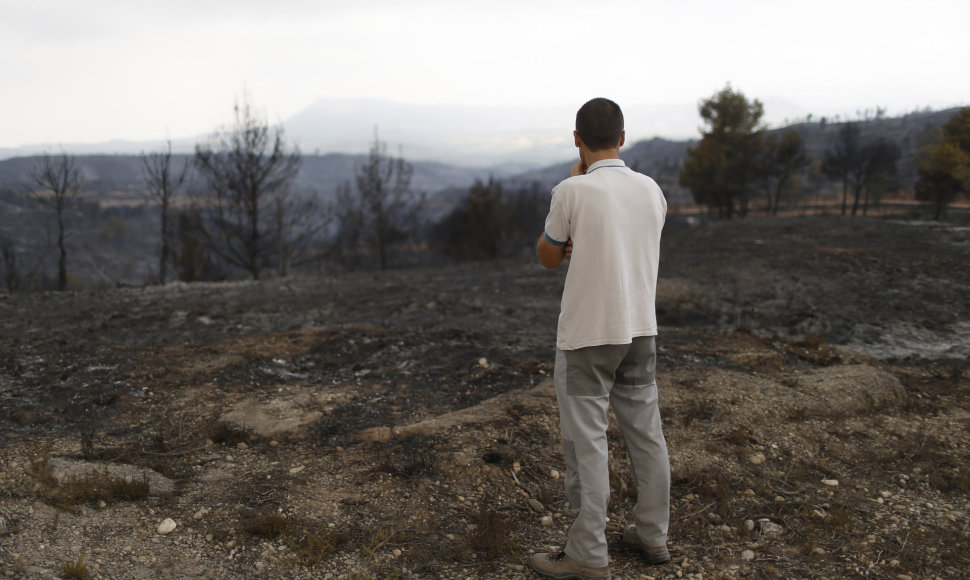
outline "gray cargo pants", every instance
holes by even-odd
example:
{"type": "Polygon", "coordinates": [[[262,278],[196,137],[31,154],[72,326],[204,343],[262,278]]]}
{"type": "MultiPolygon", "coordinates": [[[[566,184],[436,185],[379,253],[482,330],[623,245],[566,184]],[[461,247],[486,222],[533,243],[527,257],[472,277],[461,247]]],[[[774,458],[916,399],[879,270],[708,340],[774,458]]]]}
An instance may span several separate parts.
{"type": "Polygon", "coordinates": [[[597,346],[567,351],[557,349],[554,380],[560,415],[564,455],[566,464],[565,489],[567,498],[573,508],[578,508],[578,514],[570,530],[565,551],[570,559],[589,567],[608,566],[608,557],[605,530],[610,491],[607,441],[608,409],[611,405],[627,446],[638,493],[634,516],[639,537],[648,546],[665,546],[668,527],[670,498],[670,466],[658,406],[658,388],[655,380],[656,354],[656,337],[637,337],[631,344],[597,346]]]}

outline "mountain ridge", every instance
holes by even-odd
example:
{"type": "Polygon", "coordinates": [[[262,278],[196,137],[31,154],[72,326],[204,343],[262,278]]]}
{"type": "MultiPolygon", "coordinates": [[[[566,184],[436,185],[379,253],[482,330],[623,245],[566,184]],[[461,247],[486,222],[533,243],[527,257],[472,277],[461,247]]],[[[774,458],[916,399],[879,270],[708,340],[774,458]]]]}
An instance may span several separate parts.
{"type": "MultiPolygon", "coordinates": [[[[485,180],[492,177],[505,181],[508,188],[537,185],[543,189],[550,189],[568,174],[575,154],[572,142],[554,161],[544,163],[523,154],[516,160],[476,166],[455,164],[439,159],[431,160],[410,157],[406,151],[389,149],[388,154],[394,156],[402,154],[414,166],[413,189],[432,195],[445,190],[466,189],[477,179],[485,180]]],[[[691,195],[678,182],[680,165],[689,147],[697,140],[676,140],[654,137],[636,141],[621,150],[621,156],[629,166],[656,179],[672,203],[691,203],[691,195]]],[[[916,177],[915,153],[925,135],[935,127],[942,125],[958,108],[937,111],[917,112],[902,116],[853,121],[859,124],[865,138],[883,137],[899,143],[902,155],[899,167],[900,181],[904,188],[912,187],[916,177]]],[[[118,155],[75,155],[88,181],[84,196],[92,201],[103,201],[120,196],[140,194],[143,184],[140,155],[132,154],[118,155]]],[[[354,181],[354,167],[364,159],[364,153],[304,153],[302,166],[296,181],[297,188],[331,198],[340,184],[354,181]]],[[[795,128],[801,133],[807,150],[818,162],[829,147],[844,122],[826,121],[800,123],[768,130],[773,133],[795,128]]],[[[36,161],[36,156],[22,156],[0,160],[0,186],[16,189],[28,181],[28,171],[36,161]]],[[[176,163],[184,163],[192,157],[190,153],[179,153],[175,155],[176,163]]]]}
{"type": "MultiPolygon", "coordinates": [[[[405,103],[379,99],[325,99],[318,99],[287,119],[272,124],[283,127],[288,141],[298,146],[304,154],[366,153],[373,142],[375,132],[396,154],[399,149],[407,159],[441,161],[448,164],[483,167],[525,160],[535,165],[549,164],[572,156],[572,121],[576,110],[567,106],[496,106],[405,103]]],[[[629,142],[658,137],[675,140],[695,138],[700,124],[696,102],[657,105],[624,103],[629,142]]],[[[162,150],[165,146],[165,139],[133,140],[116,139],[99,143],[40,143],[0,149],[0,159],[62,151],[75,155],[132,154],[162,150]]],[[[770,98],[765,101],[770,123],[805,115],[801,108],[781,98],[770,98]]],[[[171,139],[174,152],[189,154],[196,144],[207,140],[212,133],[171,139]]]]}

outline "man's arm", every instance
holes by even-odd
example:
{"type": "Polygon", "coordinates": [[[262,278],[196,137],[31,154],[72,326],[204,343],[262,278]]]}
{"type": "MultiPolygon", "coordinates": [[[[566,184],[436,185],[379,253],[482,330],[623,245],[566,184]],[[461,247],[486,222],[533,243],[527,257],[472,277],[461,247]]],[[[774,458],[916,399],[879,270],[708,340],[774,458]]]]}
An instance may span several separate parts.
{"type": "Polygon", "coordinates": [[[567,241],[567,243],[562,245],[554,243],[543,233],[539,238],[537,244],[537,252],[543,266],[550,269],[554,269],[560,265],[563,260],[569,258],[572,252],[572,245],[571,241],[567,241]]]}
{"type": "MultiPolygon", "coordinates": [[[[540,258],[542,265],[550,269],[554,269],[559,266],[564,259],[570,259],[573,248],[572,239],[567,239],[565,243],[561,243],[548,236],[544,232],[540,236],[537,243],[537,252],[540,258]]],[[[571,169],[571,176],[573,177],[586,174],[587,166],[583,159],[581,154],[581,159],[574,164],[571,169]]]]}

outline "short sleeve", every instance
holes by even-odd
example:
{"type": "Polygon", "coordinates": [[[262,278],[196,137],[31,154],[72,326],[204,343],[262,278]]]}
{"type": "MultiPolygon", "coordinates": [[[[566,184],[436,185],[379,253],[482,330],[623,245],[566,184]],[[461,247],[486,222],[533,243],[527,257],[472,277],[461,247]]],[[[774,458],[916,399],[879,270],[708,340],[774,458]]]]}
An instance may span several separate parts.
{"type": "Polygon", "coordinates": [[[544,231],[546,239],[556,245],[565,245],[570,237],[570,225],[565,200],[565,195],[557,188],[552,191],[552,198],[549,212],[546,218],[544,231]]]}

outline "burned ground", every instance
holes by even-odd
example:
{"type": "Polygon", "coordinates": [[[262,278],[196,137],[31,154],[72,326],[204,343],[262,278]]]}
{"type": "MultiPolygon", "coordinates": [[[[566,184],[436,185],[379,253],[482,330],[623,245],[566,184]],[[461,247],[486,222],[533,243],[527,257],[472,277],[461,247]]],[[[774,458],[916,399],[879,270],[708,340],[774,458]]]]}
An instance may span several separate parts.
{"type": "MultiPolygon", "coordinates": [[[[402,578],[529,578],[523,563],[530,551],[563,544],[569,519],[563,495],[556,408],[550,385],[556,317],[565,270],[547,271],[527,260],[326,277],[131,288],[101,292],[0,296],[0,576],[34,578],[64,577],[81,556],[91,578],[402,578]],[[175,531],[160,535],[155,527],[166,517],[175,521],[175,531]]],[[[672,564],[649,569],[616,541],[636,499],[621,438],[612,432],[612,514],[608,529],[614,577],[961,577],[970,565],[965,547],[970,539],[970,372],[970,230],[921,222],[820,217],[719,222],[691,227],[671,221],[665,234],[658,299],[661,400],[673,471],[672,564]]]]}

